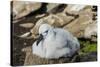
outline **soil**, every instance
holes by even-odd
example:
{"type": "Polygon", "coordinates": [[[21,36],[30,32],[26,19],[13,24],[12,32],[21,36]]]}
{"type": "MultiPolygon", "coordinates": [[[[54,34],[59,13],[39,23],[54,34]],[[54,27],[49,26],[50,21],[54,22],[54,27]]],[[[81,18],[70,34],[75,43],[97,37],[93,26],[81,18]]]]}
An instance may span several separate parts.
{"type": "Polygon", "coordinates": [[[24,28],[19,26],[19,24],[21,24],[21,23],[33,22],[33,19],[32,19],[33,17],[30,18],[27,18],[28,19],[22,20],[22,21],[16,23],[11,23],[11,33],[13,34],[11,35],[12,37],[11,37],[12,39],[11,40],[13,41],[11,42],[12,43],[11,46],[12,48],[11,48],[11,52],[13,53],[11,54],[11,65],[17,66],[16,65],[19,66],[19,65],[23,65],[24,64],[25,56],[27,54],[25,52],[22,52],[22,49],[29,46],[31,46],[33,43],[35,41],[33,39],[24,39],[24,38],[20,38],[18,36],[22,35],[23,33],[25,33],[25,32],[29,32],[30,29],[29,28],[24,28]],[[32,21],[31,21],[32,20],[32,21]]]}

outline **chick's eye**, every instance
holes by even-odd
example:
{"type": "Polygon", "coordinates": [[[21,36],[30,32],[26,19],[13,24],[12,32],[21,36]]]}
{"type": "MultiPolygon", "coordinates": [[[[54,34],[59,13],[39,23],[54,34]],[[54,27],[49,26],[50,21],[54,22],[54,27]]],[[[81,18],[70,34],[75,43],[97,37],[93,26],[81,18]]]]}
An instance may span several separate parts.
{"type": "Polygon", "coordinates": [[[47,35],[48,34],[48,30],[46,30],[43,34],[43,35],[47,35]]]}
{"type": "Polygon", "coordinates": [[[47,31],[44,32],[47,33],[48,33],[48,29],[47,31]]]}
{"type": "Polygon", "coordinates": [[[43,34],[43,36],[46,36],[48,33],[48,31],[45,31],[43,34]]]}

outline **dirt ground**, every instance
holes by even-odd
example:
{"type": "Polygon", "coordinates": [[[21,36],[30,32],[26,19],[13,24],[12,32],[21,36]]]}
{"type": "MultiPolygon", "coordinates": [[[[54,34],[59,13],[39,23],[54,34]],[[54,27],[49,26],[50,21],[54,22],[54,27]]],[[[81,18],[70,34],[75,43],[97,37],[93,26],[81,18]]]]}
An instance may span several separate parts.
{"type": "Polygon", "coordinates": [[[21,21],[15,24],[12,23],[12,46],[11,44],[12,48],[11,47],[12,55],[12,64],[15,65],[23,65],[24,64],[25,56],[26,55],[23,51],[22,53],[22,48],[24,48],[28,46],[31,46],[33,44],[34,40],[32,39],[27,39],[19,38],[18,35],[20,35],[24,33],[29,31],[30,29],[23,28],[19,26],[19,23],[24,23],[22,22],[26,23],[24,22],[31,22],[29,20],[25,21],[24,19],[23,21],[21,21]]]}

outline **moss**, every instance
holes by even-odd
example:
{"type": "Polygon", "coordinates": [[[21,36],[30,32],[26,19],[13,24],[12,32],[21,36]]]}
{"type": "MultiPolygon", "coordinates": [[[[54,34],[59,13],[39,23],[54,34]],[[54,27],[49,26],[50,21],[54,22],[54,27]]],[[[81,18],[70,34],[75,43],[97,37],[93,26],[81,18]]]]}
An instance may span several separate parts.
{"type": "Polygon", "coordinates": [[[97,46],[95,45],[88,45],[82,49],[84,52],[92,52],[96,51],[97,46]]]}
{"type": "Polygon", "coordinates": [[[80,55],[82,55],[93,52],[97,52],[97,43],[92,42],[88,41],[80,41],[81,47],[80,51],[79,52],[80,55]]]}

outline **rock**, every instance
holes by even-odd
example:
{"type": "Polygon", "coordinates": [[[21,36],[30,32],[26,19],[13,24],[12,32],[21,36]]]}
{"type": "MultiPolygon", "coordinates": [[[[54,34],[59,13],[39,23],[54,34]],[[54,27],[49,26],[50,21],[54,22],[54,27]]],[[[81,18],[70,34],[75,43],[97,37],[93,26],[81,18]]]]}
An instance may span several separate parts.
{"type": "Polygon", "coordinates": [[[13,15],[14,19],[17,19],[25,16],[29,14],[29,13],[38,9],[41,7],[41,3],[37,2],[25,1],[27,2],[23,1],[13,1],[13,7],[12,11],[14,16],[13,15]]]}
{"type": "Polygon", "coordinates": [[[24,33],[24,34],[19,36],[19,37],[24,38],[26,38],[29,34],[30,36],[30,32],[28,32],[24,33]]]}
{"type": "Polygon", "coordinates": [[[81,5],[77,4],[79,5],[73,5],[71,9],[70,7],[70,11],[75,11],[80,12],[78,11],[84,10],[82,9],[86,7],[86,5],[81,5]]]}
{"type": "Polygon", "coordinates": [[[57,14],[56,14],[59,18],[63,20],[63,22],[60,22],[61,26],[63,26],[69,23],[70,23],[70,21],[74,19],[74,16],[69,16],[64,13],[59,13],[57,14]]]}
{"type": "Polygon", "coordinates": [[[50,12],[60,4],[54,3],[49,3],[47,6],[47,12],[50,12]]]}
{"type": "Polygon", "coordinates": [[[64,29],[68,29],[72,34],[78,37],[84,37],[84,31],[88,25],[89,25],[93,22],[92,17],[92,15],[91,8],[80,12],[79,15],[80,16],[71,22],[69,22],[71,23],[63,27],[64,29]]]}
{"type": "Polygon", "coordinates": [[[25,23],[18,25],[25,28],[30,28],[34,26],[34,24],[32,23],[25,23]]]}
{"type": "Polygon", "coordinates": [[[52,3],[49,3],[47,6],[47,12],[49,13],[53,13],[54,14],[59,13],[63,11],[67,5],[65,4],[52,3]]]}
{"type": "Polygon", "coordinates": [[[18,37],[26,39],[33,39],[33,40],[37,38],[39,36],[34,35],[33,36],[31,32],[27,32],[19,36],[18,37]]]}
{"type": "MultiPolygon", "coordinates": [[[[97,37],[97,23],[95,22],[87,26],[84,32],[84,37],[88,39],[96,40],[95,39],[92,39],[93,35],[94,37],[97,37]]],[[[97,40],[96,41],[97,41],[97,40]]]]}
{"type": "Polygon", "coordinates": [[[41,18],[45,16],[47,14],[41,14],[39,15],[38,15],[34,18],[41,18]]]}
{"type": "MultiPolygon", "coordinates": [[[[78,14],[80,11],[84,10],[84,8],[88,7],[88,6],[84,5],[81,5],[77,4],[79,5],[74,4],[70,4],[64,9],[63,13],[64,11],[66,14],[66,12],[74,14],[78,14]]],[[[90,7],[91,7],[90,5],[89,8],[90,7]]]]}

